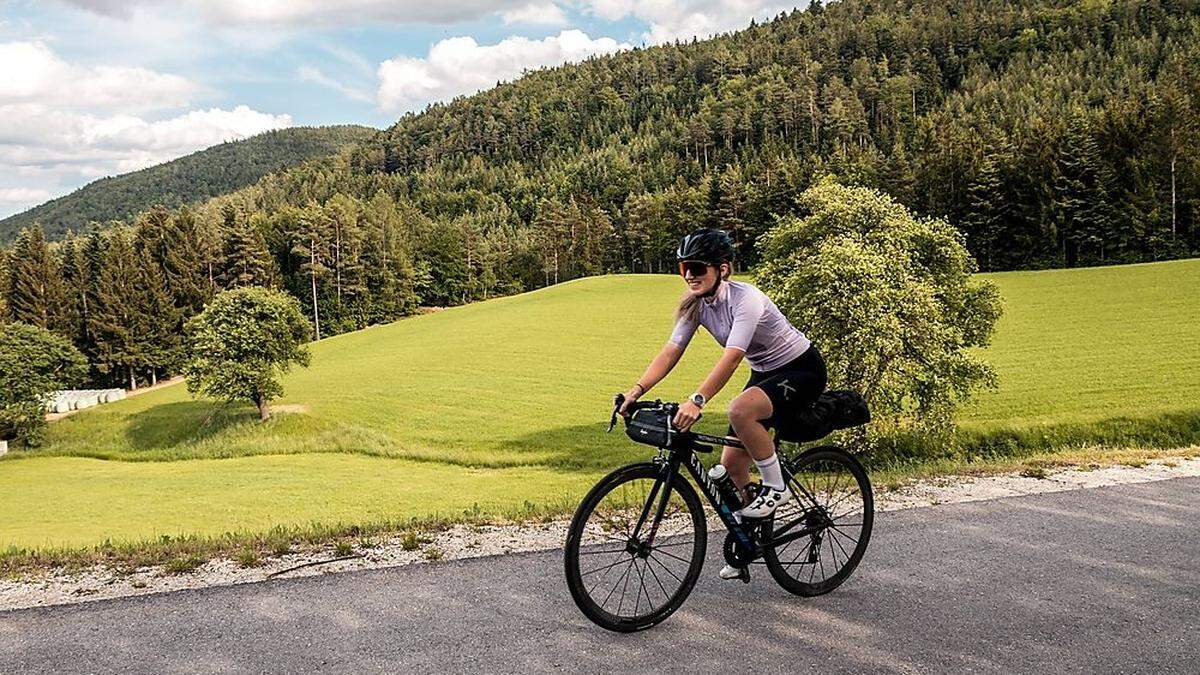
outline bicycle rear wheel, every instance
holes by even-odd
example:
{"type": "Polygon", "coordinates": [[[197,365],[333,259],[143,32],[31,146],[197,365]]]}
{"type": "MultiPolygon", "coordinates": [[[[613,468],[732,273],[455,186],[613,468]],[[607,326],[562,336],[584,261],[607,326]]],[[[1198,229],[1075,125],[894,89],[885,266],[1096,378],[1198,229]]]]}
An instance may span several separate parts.
{"type": "Polygon", "coordinates": [[[644,463],[622,467],[601,480],[585,497],[571,522],[563,555],[568,587],[577,606],[593,623],[610,630],[627,633],[648,628],[667,618],[682,604],[695,585],[705,559],[707,530],[702,505],[692,486],[678,473],[671,474],[669,497],[660,519],[655,519],[665,485],[659,465],[644,463]]]}
{"type": "Polygon", "coordinates": [[[850,576],[863,557],[868,544],[873,524],[873,493],[867,473],[858,460],[844,450],[834,447],[821,447],[808,450],[788,464],[788,482],[793,498],[779,508],[765,526],[772,540],[800,531],[811,530],[811,534],[778,543],[763,543],[763,557],[772,576],[786,590],[801,596],[818,596],[834,590],[850,576]]]}

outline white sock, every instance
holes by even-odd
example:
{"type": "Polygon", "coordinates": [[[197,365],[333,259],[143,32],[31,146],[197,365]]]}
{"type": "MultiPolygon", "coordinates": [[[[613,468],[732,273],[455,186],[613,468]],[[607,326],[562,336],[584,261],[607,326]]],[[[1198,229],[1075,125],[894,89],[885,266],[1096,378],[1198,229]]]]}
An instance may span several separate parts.
{"type": "Polygon", "coordinates": [[[770,457],[765,460],[754,460],[762,479],[763,485],[779,490],[784,490],[785,484],[781,472],[779,461],[776,453],[772,453],[770,457]]]}

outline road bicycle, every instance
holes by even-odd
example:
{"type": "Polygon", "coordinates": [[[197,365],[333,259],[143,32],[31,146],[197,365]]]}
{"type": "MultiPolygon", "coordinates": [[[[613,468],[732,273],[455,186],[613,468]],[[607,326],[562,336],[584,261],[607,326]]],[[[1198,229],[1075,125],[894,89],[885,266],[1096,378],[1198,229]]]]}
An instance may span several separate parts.
{"type": "MultiPolygon", "coordinates": [[[[600,480],[583,499],[570,524],[564,551],[566,581],[573,599],[584,615],[602,628],[629,633],[657,625],[678,609],[690,594],[702,570],[707,548],[707,521],[702,503],[681,469],[686,469],[727,530],[723,548],[724,560],[739,571],[742,582],[749,583],[749,566],[763,564],[778,584],[796,595],[810,597],[828,593],[844,583],[863,558],[871,533],[874,512],[872,487],[863,465],[848,451],[832,445],[811,448],[790,457],[781,456],[782,472],[793,497],[766,519],[744,521],[735,513],[741,506],[739,493],[718,464],[708,473],[698,456],[722,445],[745,447],[736,438],[677,431],[672,425],[678,403],[635,402],[626,410],[626,431],[631,439],[659,448],[654,460],[622,466],[600,480]]],[[[824,406],[835,413],[811,437],[787,440],[818,440],[831,430],[863,423],[853,415],[837,415],[836,406],[824,406]]],[[[612,430],[625,397],[618,394],[607,430],[612,430]]],[[[829,391],[818,402],[829,403],[829,391]]]]}

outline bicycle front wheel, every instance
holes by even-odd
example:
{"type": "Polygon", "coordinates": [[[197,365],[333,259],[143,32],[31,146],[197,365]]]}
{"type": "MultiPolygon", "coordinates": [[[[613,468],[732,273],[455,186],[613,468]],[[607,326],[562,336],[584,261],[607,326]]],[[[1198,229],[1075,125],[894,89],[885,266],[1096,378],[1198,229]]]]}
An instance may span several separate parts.
{"type": "Polygon", "coordinates": [[[871,534],[874,512],[872,488],[865,469],[856,458],[840,448],[828,446],[808,450],[788,465],[788,486],[794,497],[779,508],[766,525],[771,538],[763,544],[763,557],[772,576],[786,590],[801,596],[818,596],[834,590],[850,576],[863,557],[871,534]]]}
{"type": "Polygon", "coordinates": [[[569,527],[564,554],[566,579],[571,595],[582,613],[599,626],[617,632],[631,632],[648,628],[667,618],[681,605],[695,585],[705,559],[707,530],[702,505],[692,486],[679,473],[671,473],[667,503],[658,518],[663,491],[668,484],[659,465],[644,463],[622,467],[601,480],[583,499],[569,527]]]}

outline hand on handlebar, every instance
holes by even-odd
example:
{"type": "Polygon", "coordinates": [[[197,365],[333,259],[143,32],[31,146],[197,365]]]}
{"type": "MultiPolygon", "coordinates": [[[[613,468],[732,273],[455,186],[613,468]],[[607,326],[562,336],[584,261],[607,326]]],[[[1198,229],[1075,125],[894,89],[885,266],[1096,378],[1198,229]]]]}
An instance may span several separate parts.
{"type": "Polygon", "coordinates": [[[674,418],[673,423],[677,430],[682,431],[688,431],[693,424],[701,417],[701,409],[696,405],[690,401],[685,401],[680,405],[677,413],[674,418]]]}
{"type": "Polygon", "coordinates": [[[618,405],[617,413],[624,417],[628,416],[628,409],[630,405],[637,401],[642,394],[641,388],[636,386],[631,388],[621,396],[624,399],[618,405]]]}

